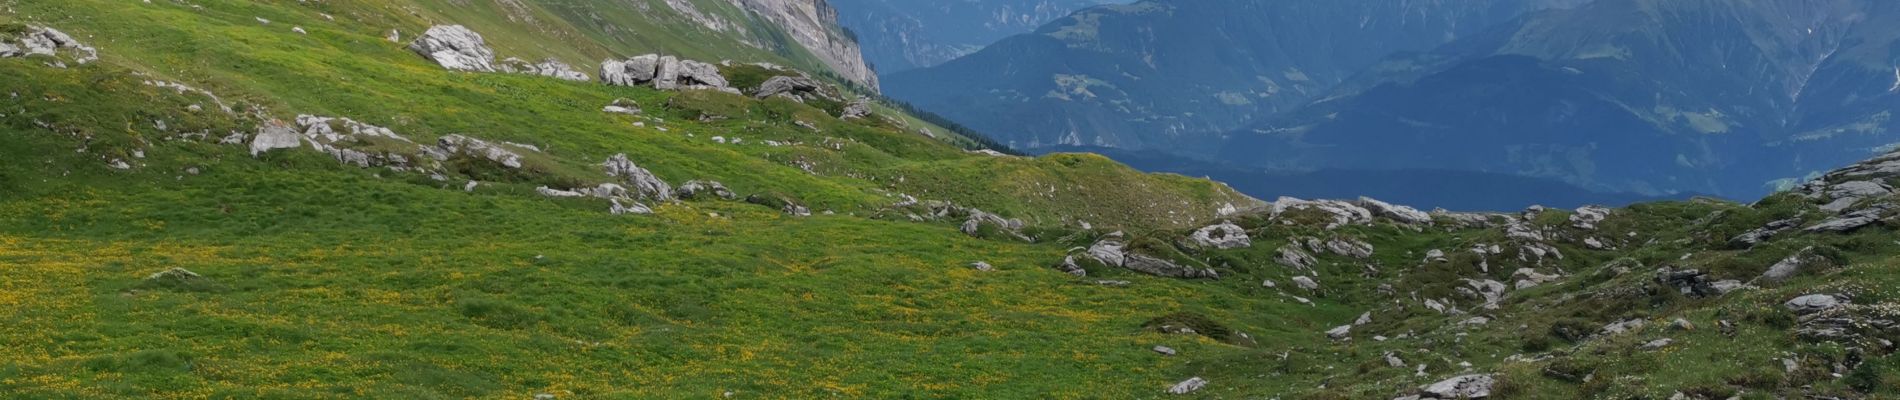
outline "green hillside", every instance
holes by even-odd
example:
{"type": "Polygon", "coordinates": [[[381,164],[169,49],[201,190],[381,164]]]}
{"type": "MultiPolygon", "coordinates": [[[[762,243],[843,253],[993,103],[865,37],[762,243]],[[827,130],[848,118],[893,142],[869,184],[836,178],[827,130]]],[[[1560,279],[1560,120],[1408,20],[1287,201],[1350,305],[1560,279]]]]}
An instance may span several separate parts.
{"type": "Polygon", "coordinates": [[[1425,221],[1350,213],[1356,204],[1280,202],[1274,208],[1207,180],[1140,173],[1096,155],[994,156],[916,133],[922,121],[881,107],[864,118],[845,118],[843,102],[615,86],[522,74],[450,72],[403,47],[431,23],[460,23],[485,36],[503,57],[557,56],[573,64],[653,48],[699,60],[733,59],[719,71],[746,90],[781,72],[744,64],[760,61],[807,65],[606,2],[544,2],[512,15],[507,2],[285,1],[27,1],[0,15],[0,44],[56,28],[97,49],[97,62],[75,49],[0,59],[0,341],[0,398],[569,399],[734,398],[1154,398],[1194,376],[1208,383],[1184,398],[1393,398],[1458,375],[1495,374],[1494,397],[1510,398],[1837,397],[1893,398],[1900,361],[1892,356],[1900,291],[1891,174],[1875,164],[1816,186],[1813,200],[1788,193],[1752,206],[1699,200],[1610,210],[1601,222],[1560,210],[1507,215],[1436,214],[1425,221]],[[1750,279],[1810,246],[1789,281],[1718,295],[1682,295],[1655,270],[1699,268],[1709,280],[1750,279]],[[640,194],[642,180],[606,167],[618,154],[674,187],[711,179],[736,192],[732,199],[640,194]],[[1788,229],[1745,249],[1729,239],[1777,220],[1808,228],[1854,216],[1868,217],[1844,233],[1788,229]],[[1472,282],[1513,279],[1519,267],[1554,277],[1533,287],[1481,293],[1472,282]],[[1850,304],[1803,316],[1782,307],[1789,298],[1836,293],[1850,304]],[[629,186],[613,198],[548,196],[604,183],[629,186]],[[1195,231],[1224,220],[1248,238],[1245,245],[1195,231]],[[1649,323],[1626,334],[1590,335],[1603,325],[1633,319],[1649,323]],[[1363,316],[1370,319],[1336,340],[1324,332],[1363,316]],[[294,129],[290,149],[267,145],[282,129],[294,129]],[[603,105],[633,103],[639,115],[603,112],[603,105]],[[1665,336],[1675,341],[1656,352],[1636,348],[1665,336]],[[652,213],[611,213],[636,201],[652,213]],[[1676,317],[1692,321],[1693,330],[1670,330],[1676,317]],[[342,140],[303,135],[328,128],[342,140]],[[1425,299],[1459,311],[1429,311],[1425,299]]]}

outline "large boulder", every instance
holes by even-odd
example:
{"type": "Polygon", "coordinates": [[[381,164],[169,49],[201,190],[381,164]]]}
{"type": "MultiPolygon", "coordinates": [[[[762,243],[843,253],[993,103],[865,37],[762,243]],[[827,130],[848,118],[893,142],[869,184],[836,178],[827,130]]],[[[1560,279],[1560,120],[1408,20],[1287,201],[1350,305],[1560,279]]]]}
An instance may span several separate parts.
{"type": "Polygon", "coordinates": [[[648,54],[630,58],[625,60],[607,60],[602,62],[599,78],[602,83],[618,86],[637,86],[647,84],[655,79],[660,59],[658,54],[648,54]]]}
{"type": "Polygon", "coordinates": [[[480,72],[497,72],[494,64],[495,54],[492,49],[488,48],[482,36],[460,25],[438,25],[430,28],[420,37],[409,45],[408,49],[432,60],[446,69],[461,71],[480,72]]]}
{"type": "Polygon", "coordinates": [[[1084,254],[1090,258],[1109,266],[1120,267],[1126,263],[1125,251],[1126,245],[1122,231],[1108,234],[1087,248],[1084,254]]]}
{"type": "Polygon", "coordinates": [[[692,180],[681,185],[674,190],[676,198],[684,200],[696,200],[713,198],[725,200],[737,200],[736,194],[717,181],[701,180],[692,180]]]}

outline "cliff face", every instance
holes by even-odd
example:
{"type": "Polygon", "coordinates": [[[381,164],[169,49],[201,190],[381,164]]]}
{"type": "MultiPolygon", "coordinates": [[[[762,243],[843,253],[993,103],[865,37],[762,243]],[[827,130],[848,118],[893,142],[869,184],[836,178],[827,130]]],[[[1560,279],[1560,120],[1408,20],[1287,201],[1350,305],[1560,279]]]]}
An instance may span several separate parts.
{"type": "Polygon", "coordinates": [[[844,31],[838,23],[838,12],[824,0],[731,0],[784,30],[797,43],[812,53],[842,77],[872,90],[878,90],[879,84],[877,76],[863,57],[858,42],[844,31]]]}

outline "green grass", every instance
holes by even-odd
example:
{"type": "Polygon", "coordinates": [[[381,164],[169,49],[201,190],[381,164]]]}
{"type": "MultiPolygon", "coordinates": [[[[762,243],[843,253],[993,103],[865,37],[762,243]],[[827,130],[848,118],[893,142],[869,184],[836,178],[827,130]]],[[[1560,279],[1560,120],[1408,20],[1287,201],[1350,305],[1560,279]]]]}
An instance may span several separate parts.
{"type": "MultiPolygon", "coordinates": [[[[694,56],[782,62],[784,57],[698,37],[677,25],[588,1],[536,4],[529,13],[540,25],[510,21],[498,2],[462,7],[420,1],[204,2],[202,11],[162,0],[149,5],[82,0],[18,3],[0,21],[48,23],[100,48],[104,61],[74,69],[51,69],[34,59],[0,59],[0,276],[0,398],[521,398],[547,392],[566,398],[973,398],[1150,398],[1191,375],[1208,378],[1204,398],[1387,398],[1468,370],[1500,373],[1507,398],[1666,398],[1677,389],[1721,397],[1818,393],[1890,398],[1894,357],[1874,352],[1840,379],[1821,371],[1850,354],[1844,345],[1799,340],[1780,301],[1819,290],[1853,292],[1861,305],[1900,300],[1900,245],[1884,226],[1851,235],[1791,234],[1752,250],[1729,249],[1727,238],[1770,221],[1816,211],[1785,196],[1750,206],[1700,201],[1648,204],[1622,209],[1597,232],[1576,231],[1559,210],[1536,219],[1566,256],[1535,267],[1565,280],[1508,294],[1498,310],[1483,311],[1458,290],[1467,278],[1507,281],[1518,266],[1516,249],[1484,260],[1468,248],[1508,242],[1501,230],[1373,225],[1328,230],[1311,215],[1232,217],[1255,241],[1251,248],[1203,252],[1178,245],[1187,232],[1214,219],[1219,206],[1255,204],[1221,184],[1178,176],[1143,174],[1093,154],[990,158],[915,133],[913,116],[840,120],[828,106],[705,92],[664,92],[514,75],[447,73],[380,37],[392,27],[412,34],[431,21],[450,20],[483,30],[506,56],[593,57],[651,47],[694,56]],[[255,156],[217,139],[300,114],[346,117],[386,127],[422,144],[451,133],[536,146],[519,171],[456,158],[439,181],[419,173],[351,167],[304,148],[255,156]],[[614,216],[602,199],[543,199],[533,188],[606,182],[598,163],[621,152],[671,183],[711,178],[745,195],[795,199],[819,215],[797,219],[769,206],[729,200],[658,204],[654,215],[614,216]],[[1697,268],[1743,280],[1809,245],[1822,249],[1838,265],[1806,272],[1786,284],[1709,299],[1691,299],[1654,287],[1655,267],[1697,268]],[[1117,229],[1143,252],[1219,271],[1220,280],[1163,280],[1092,263],[1084,280],[1048,268],[1072,250],[1117,229]],[[986,240],[957,232],[958,219],[911,223],[897,195],[948,201],[1028,221],[1031,243],[985,230],[986,240]],[[1297,239],[1362,239],[1378,249],[1369,260],[1319,253],[1318,291],[1295,289],[1273,251],[1297,239]],[[175,80],[214,91],[242,113],[224,114],[203,97],[147,87],[145,79],[175,80]],[[1475,327],[1418,306],[1421,298],[1444,298],[1493,320],[1475,327]],[[1651,326],[1615,339],[1568,335],[1624,318],[1645,318],[1651,326]],[[1330,342],[1322,332],[1372,312],[1348,342],[1330,342]],[[645,116],[608,115],[598,109],[619,97],[641,104],[645,116]],[[172,268],[191,269],[204,280],[147,282],[147,275],[172,268]],[[1189,324],[1206,335],[1172,335],[1155,331],[1156,322],[1189,324]],[[1641,352],[1633,347],[1663,336],[1678,342],[1663,352],[1641,352]],[[1611,240],[1619,250],[1587,251],[1580,241],[1593,236],[1611,240]],[[1791,353],[1806,361],[1791,374],[1777,360],[1791,353]],[[1420,262],[1434,248],[1451,253],[1446,263],[1420,262]],[[1698,330],[1668,331],[1672,319],[1689,318],[1698,330]],[[1387,351],[1408,361],[1405,369],[1385,366],[1387,351]],[[1715,329],[1717,319],[1737,324],[1733,338],[1715,329]],[[986,274],[966,266],[978,260],[999,268],[986,274]],[[1155,344],[1176,348],[1178,357],[1156,355],[1155,344]],[[1528,362],[1506,361],[1516,354],[1550,357],[1528,362]],[[470,193],[461,189],[468,178],[486,182],[470,193]],[[1098,285],[1095,280],[1130,280],[1127,287],[1098,285]]],[[[353,144],[361,149],[402,149],[403,144],[384,140],[353,144]]]]}

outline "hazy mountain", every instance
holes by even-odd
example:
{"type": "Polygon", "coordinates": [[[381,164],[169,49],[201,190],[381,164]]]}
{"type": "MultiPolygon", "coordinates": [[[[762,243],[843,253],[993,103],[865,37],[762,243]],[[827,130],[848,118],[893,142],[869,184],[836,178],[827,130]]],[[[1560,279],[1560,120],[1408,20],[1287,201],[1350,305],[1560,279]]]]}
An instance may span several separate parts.
{"type": "Polygon", "coordinates": [[[1221,157],[1258,166],[1297,166],[1309,168],[1436,169],[1476,170],[1561,179],[1598,189],[1659,193],[1694,191],[1748,197],[1768,191],[1776,179],[1800,177],[1874,155],[1898,138],[1888,131],[1899,88],[1900,4],[1867,0],[1771,0],[1721,1],[1603,0],[1581,8],[1539,13],[1425,54],[1394,57],[1339,91],[1341,95],[1250,127],[1222,148],[1221,157]]]}
{"type": "Polygon", "coordinates": [[[973,54],[939,66],[888,76],[887,93],[991,133],[999,141],[1028,150],[1057,145],[1174,149],[1216,142],[1220,135],[1266,116],[1303,105],[1394,52],[1427,50],[1530,11],[1576,0],[1471,0],[1449,1],[1332,0],[1253,1],[1249,0],[1153,1],[1089,8],[1043,26],[1033,33],[1011,37],[973,54]]]}
{"type": "Polygon", "coordinates": [[[1078,9],[1093,5],[1111,3],[1117,0],[963,0],[941,1],[891,0],[831,0],[840,11],[840,23],[853,31],[864,45],[864,56],[875,65],[881,74],[890,74],[922,67],[934,66],[976,51],[1002,38],[1031,31],[1052,20],[1065,16],[1078,9]]]}

